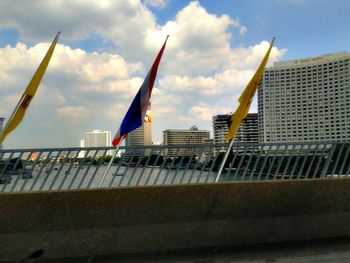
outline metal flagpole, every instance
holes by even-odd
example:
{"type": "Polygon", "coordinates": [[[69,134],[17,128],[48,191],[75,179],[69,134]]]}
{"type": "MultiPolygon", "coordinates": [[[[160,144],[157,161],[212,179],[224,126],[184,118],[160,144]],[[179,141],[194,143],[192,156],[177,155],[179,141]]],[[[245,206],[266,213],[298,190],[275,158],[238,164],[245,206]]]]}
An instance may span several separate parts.
{"type": "Polygon", "coordinates": [[[6,123],[5,127],[1,133],[0,132],[0,136],[1,136],[3,132],[7,129],[8,125],[11,121],[16,112],[20,105],[23,100],[24,96],[25,97],[23,94],[22,96],[17,104],[10,117],[6,123]]]}
{"type": "Polygon", "coordinates": [[[115,148],[115,152],[110,161],[100,181],[98,185],[98,187],[99,189],[102,185],[108,173],[112,163],[114,159],[117,154],[118,151],[120,147],[120,144],[117,144],[119,145],[115,148]]]}
{"type": "Polygon", "coordinates": [[[218,172],[218,174],[215,179],[215,182],[218,182],[220,178],[221,174],[227,159],[233,145],[234,141],[234,139],[231,139],[229,146],[226,152],[222,162],[220,168],[218,172]]]}

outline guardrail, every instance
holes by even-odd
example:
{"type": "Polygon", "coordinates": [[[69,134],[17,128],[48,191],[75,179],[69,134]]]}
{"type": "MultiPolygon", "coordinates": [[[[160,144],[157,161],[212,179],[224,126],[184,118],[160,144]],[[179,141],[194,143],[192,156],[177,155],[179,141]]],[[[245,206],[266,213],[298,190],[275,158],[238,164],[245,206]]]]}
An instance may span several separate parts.
{"type": "MultiPolygon", "coordinates": [[[[223,172],[220,178],[220,182],[228,182],[270,180],[303,179],[321,178],[326,179],[349,176],[350,166],[350,142],[309,142],[307,143],[269,143],[265,144],[235,143],[224,166],[223,172]]],[[[47,191],[53,190],[72,189],[96,188],[100,182],[114,149],[110,147],[94,147],[90,148],[62,148],[6,150],[0,150],[0,192],[47,191]]],[[[117,157],[113,160],[113,164],[101,187],[119,187],[141,185],[197,184],[202,183],[214,183],[220,165],[228,144],[203,144],[199,145],[156,145],[140,147],[121,147],[117,157]]]]}

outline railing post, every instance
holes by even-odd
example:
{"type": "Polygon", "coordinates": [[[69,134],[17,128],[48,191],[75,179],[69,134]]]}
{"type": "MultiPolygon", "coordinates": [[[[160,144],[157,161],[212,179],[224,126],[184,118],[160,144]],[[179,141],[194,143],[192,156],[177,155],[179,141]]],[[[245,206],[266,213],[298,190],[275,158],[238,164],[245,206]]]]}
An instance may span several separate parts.
{"type": "Polygon", "coordinates": [[[110,161],[100,181],[98,185],[98,189],[99,188],[102,186],[105,179],[108,173],[111,166],[111,163],[112,165],[114,159],[117,154],[120,147],[120,145],[119,145],[115,148],[115,152],[110,161]]]}
{"type": "Polygon", "coordinates": [[[220,169],[219,169],[217,177],[215,178],[215,182],[216,184],[219,180],[223,169],[229,154],[234,142],[233,138],[230,142],[229,146],[226,152],[222,162],[220,166],[220,169]]]}
{"type": "Polygon", "coordinates": [[[321,175],[321,178],[325,178],[326,177],[326,173],[327,173],[330,162],[333,156],[333,154],[337,145],[336,141],[335,143],[332,144],[332,147],[327,157],[327,158],[323,171],[321,175]]]}

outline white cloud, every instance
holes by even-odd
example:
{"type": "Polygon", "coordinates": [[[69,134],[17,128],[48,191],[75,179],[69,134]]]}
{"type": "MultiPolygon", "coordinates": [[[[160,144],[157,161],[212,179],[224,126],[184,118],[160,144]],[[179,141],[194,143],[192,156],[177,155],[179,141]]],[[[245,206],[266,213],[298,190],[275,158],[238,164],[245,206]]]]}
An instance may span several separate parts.
{"type": "Polygon", "coordinates": [[[218,96],[222,96],[224,94],[231,94],[239,91],[247,83],[254,72],[252,71],[244,70],[240,71],[236,70],[226,70],[216,74],[212,76],[197,76],[193,77],[189,76],[167,75],[164,78],[160,79],[160,85],[162,89],[169,90],[173,92],[181,92],[187,94],[196,94],[197,96],[214,98],[218,96]]]}
{"type": "Polygon", "coordinates": [[[197,118],[201,120],[210,122],[212,119],[213,114],[212,110],[208,107],[208,105],[203,104],[201,105],[196,105],[190,108],[189,115],[194,118],[197,118]]]}
{"type": "Polygon", "coordinates": [[[127,106],[126,104],[118,103],[113,105],[109,108],[109,110],[104,111],[104,115],[112,120],[114,120],[119,116],[117,115],[121,115],[122,112],[126,112],[127,108],[127,106]]]}
{"type": "MultiPolygon", "coordinates": [[[[242,47],[234,49],[230,52],[229,57],[230,57],[229,62],[225,66],[226,68],[243,69],[249,69],[256,68],[259,63],[260,63],[262,59],[269,47],[270,43],[266,41],[263,41],[258,44],[248,47],[249,48],[242,47]]],[[[273,47],[271,51],[270,57],[267,64],[267,67],[271,66],[273,62],[281,59],[286,53],[288,49],[278,49],[277,47],[273,47]]]]}
{"type": "MultiPolygon", "coordinates": [[[[228,55],[233,59],[221,70],[208,76],[204,75],[188,76],[190,75],[167,75],[159,80],[160,88],[172,92],[180,92],[183,94],[195,94],[200,97],[217,98],[218,96],[229,95],[238,95],[248,83],[261,61],[269,46],[268,42],[264,41],[259,44],[246,48],[233,49],[228,55]]],[[[273,48],[270,57],[268,65],[272,65],[272,61],[278,61],[286,51],[273,48]]]]}
{"type": "Polygon", "coordinates": [[[84,118],[88,116],[90,112],[89,110],[84,107],[80,106],[77,107],[67,106],[66,107],[58,108],[56,111],[59,116],[62,117],[77,119],[84,118]]]}
{"type": "MultiPolygon", "coordinates": [[[[14,47],[7,46],[0,49],[0,113],[5,117],[9,115],[40,62],[49,45],[47,37],[53,35],[53,30],[62,29],[60,42],[80,40],[95,32],[114,42],[117,49],[107,53],[89,52],[82,49],[73,48],[66,44],[58,44],[41,85],[21,127],[33,133],[42,127],[37,136],[46,137],[46,142],[56,139],[50,137],[49,126],[65,135],[67,147],[79,142],[78,136],[87,130],[100,129],[115,132],[164,40],[166,35],[171,34],[159,68],[158,80],[153,91],[152,106],[154,140],[159,141],[163,130],[170,128],[187,128],[195,124],[200,128],[211,129],[211,118],[213,114],[226,113],[234,110],[238,97],[250,79],[268,48],[269,42],[263,41],[249,47],[232,48],[231,44],[236,34],[245,34],[247,29],[238,18],[233,19],[226,15],[219,16],[208,12],[198,1],[191,2],[176,14],[175,18],[161,25],[157,24],[155,16],[139,1],[109,1],[105,0],[81,1],[66,0],[56,1],[37,0],[35,5],[29,1],[13,0],[2,0],[0,4],[0,27],[11,26],[19,30],[21,41],[14,47]],[[36,41],[46,39],[31,47],[21,42],[27,41],[36,41]],[[70,121],[73,117],[75,123],[74,130],[66,130],[73,125],[70,121]]],[[[286,50],[274,47],[268,65],[284,56],[286,50]]],[[[27,143],[14,136],[10,141],[14,144],[27,143]]]]}
{"type": "Polygon", "coordinates": [[[177,14],[174,21],[168,21],[160,31],[170,35],[169,44],[169,48],[166,59],[168,63],[166,70],[168,72],[180,74],[195,74],[212,72],[218,70],[229,62],[229,55],[231,51],[230,44],[231,34],[228,29],[235,26],[240,32],[245,32],[245,27],[241,25],[238,19],[234,20],[226,15],[219,16],[211,14],[197,2],[192,2],[177,14]],[[178,67],[180,63],[182,66],[178,67]]]}
{"type": "MultiPolygon", "coordinates": [[[[153,14],[139,0],[125,1],[121,0],[111,1],[94,0],[90,1],[76,1],[72,0],[52,1],[37,0],[34,5],[31,1],[17,0],[2,0],[0,4],[0,14],[2,18],[0,22],[0,27],[14,27],[19,31],[21,39],[35,42],[48,40],[48,36],[52,36],[55,31],[62,30],[61,40],[81,40],[94,33],[99,34],[113,42],[122,56],[132,61],[143,61],[149,66],[155,54],[159,49],[166,35],[170,35],[166,55],[168,59],[168,71],[174,73],[182,70],[181,73],[190,72],[200,73],[216,70],[229,59],[231,33],[227,30],[231,27],[236,28],[240,34],[244,34],[247,30],[245,26],[241,25],[239,19],[233,19],[226,15],[219,16],[211,14],[196,1],[190,3],[178,12],[174,20],[170,20],[163,26],[158,25],[153,14]],[[179,68],[177,62],[185,66],[179,68]]],[[[158,0],[160,4],[166,1],[158,0]]]]}
{"type": "MultiPolygon", "coordinates": [[[[47,41],[48,36],[52,36],[56,31],[62,31],[61,38],[70,41],[82,40],[93,34],[98,34],[113,42],[119,51],[126,57],[135,61],[144,55],[144,41],[147,30],[154,30],[158,27],[155,21],[154,15],[138,0],[128,0],[130,1],[118,0],[113,1],[107,0],[96,0],[82,1],[68,0],[52,1],[38,0],[34,3],[30,1],[20,0],[4,0],[0,2],[0,27],[8,27],[15,28],[19,31],[21,40],[34,42],[43,41],[47,41]]],[[[148,50],[145,61],[147,61],[153,50],[148,50]]]]}
{"type": "MultiPolygon", "coordinates": [[[[111,122],[107,113],[115,109],[115,105],[124,105],[124,111],[144,79],[129,74],[143,74],[142,63],[129,63],[119,55],[111,54],[88,53],[79,49],[74,49],[58,44],[56,48],[45,75],[31,104],[27,111],[25,119],[17,129],[38,130],[38,122],[43,126],[38,135],[51,127],[56,130],[60,127],[71,127],[83,134],[85,128],[93,129],[94,124],[91,120],[101,119],[105,126],[111,127],[111,122]]],[[[2,117],[8,118],[41,61],[50,43],[41,43],[30,48],[20,42],[14,47],[8,46],[0,49],[0,67],[1,77],[0,88],[2,96],[0,96],[0,112],[2,117]]],[[[116,122],[120,121],[122,117],[119,110],[114,116],[116,122]]],[[[27,143],[20,140],[13,142],[9,135],[9,143],[27,143]]],[[[40,134],[41,137],[50,137],[51,133],[40,134]]],[[[62,133],[68,133],[65,129],[62,133]]]]}

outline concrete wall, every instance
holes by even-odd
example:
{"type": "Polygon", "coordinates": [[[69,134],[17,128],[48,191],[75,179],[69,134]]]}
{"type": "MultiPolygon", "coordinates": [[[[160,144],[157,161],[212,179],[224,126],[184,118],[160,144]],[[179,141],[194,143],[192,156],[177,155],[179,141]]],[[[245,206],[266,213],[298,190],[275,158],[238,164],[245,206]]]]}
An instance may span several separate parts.
{"type": "Polygon", "coordinates": [[[350,179],[335,179],[333,180],[304,180],[193,185],[137,187],[93,190],[72,190],[63,192],[9,193],[0,194],[0,260],[20,260],[42,248],[46,258],[112,254],[131,252],[160,251],[174,249],[208,247],[311,239],[342,236],[350,236],[350,179]]]}

